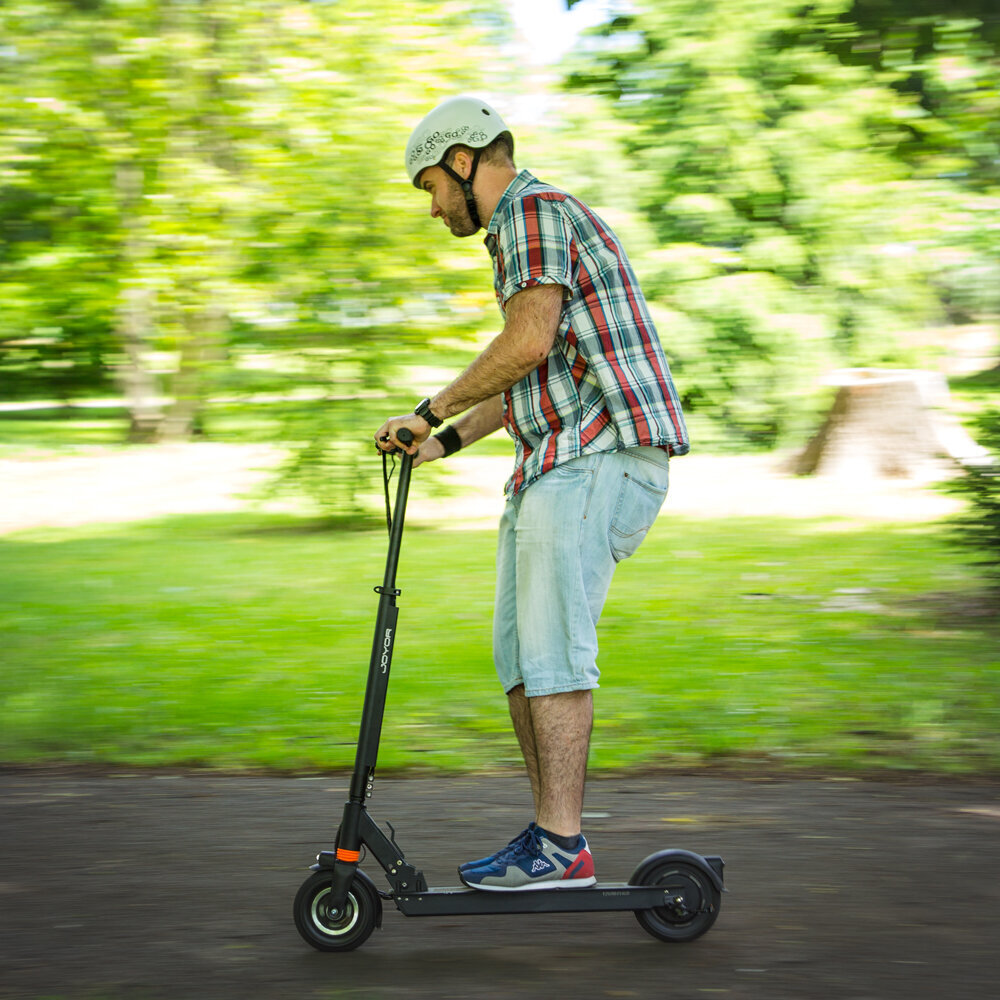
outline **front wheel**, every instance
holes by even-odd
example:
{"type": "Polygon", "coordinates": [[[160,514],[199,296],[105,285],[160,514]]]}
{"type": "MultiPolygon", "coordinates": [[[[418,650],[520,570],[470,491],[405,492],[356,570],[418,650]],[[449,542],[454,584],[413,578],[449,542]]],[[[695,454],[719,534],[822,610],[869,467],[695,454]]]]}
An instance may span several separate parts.
{"type": "Polygon", "coordinates": [[[339,912],[331,910],[329,906],[332,876],[329,870],[320,870],[311,875],[301,886],[295,898],[293,913],[296,927],[304,940],[318,950],[331,952],[352,950],[362,944],[370,935],[376,924],[380,922],[381,902],[373,885],[363,873],[358,871],[353,880],[344,906],[339,912]]]}
{"type": "Polygon", "coordinates": [[[637,921],[650,935],[667,942],[689,942],[707,932],[717,918],[721,905],[721,893],[707,873],[696,864],[670,851],[665,851],[647,858],[637,869],[630,881],[631,885],[662,886],[665,892],[664,905],[648,909],[634,911],[637,921]]]}

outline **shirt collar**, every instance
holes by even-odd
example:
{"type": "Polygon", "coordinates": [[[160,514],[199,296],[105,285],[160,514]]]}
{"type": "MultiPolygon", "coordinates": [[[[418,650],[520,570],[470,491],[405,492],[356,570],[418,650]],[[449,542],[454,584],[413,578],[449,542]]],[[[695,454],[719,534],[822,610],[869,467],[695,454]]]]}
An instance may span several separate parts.
{"type": "Polygon", "coordinates": [[[487,230],[486,242],[488,246],[490,237],[496,238],[499,231],[500,221],[504,211],[513,199],[518,195],[528,186],[537,180],[527,169],[520,171],[507,187],[498,202],[491,217],[487,230]]]}

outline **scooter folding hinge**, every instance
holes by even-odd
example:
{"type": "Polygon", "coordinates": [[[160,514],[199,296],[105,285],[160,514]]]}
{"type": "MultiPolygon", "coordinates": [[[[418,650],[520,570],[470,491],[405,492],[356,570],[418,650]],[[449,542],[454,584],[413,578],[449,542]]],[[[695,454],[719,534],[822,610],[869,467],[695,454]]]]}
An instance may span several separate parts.
{"type": "Polygon", "coordinates": [[[377,586],[373,588],[374,592],[380,595],[387,595],[393,597],[398,597],[402,594],[401,590],[393,588],[393,589],[386,588],[382,586],[377,586]]]}
{"type": "Polygon", "coordinates": [[[405,862],[399,865],[392,866],[386,873],[387,878],[392,886],[394,895],[424,892],[428,891],[428,885],[424,874],[405,862]]]}

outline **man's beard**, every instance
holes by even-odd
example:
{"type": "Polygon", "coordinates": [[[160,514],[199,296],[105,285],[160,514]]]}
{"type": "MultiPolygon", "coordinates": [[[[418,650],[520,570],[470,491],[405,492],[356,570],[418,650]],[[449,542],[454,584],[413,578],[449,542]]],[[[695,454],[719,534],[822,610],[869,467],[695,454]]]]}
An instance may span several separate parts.
{"type": "Polygon", "coordinates": [[[450,232],[455,236],[461,238],[474,235],[480,227],[474,225],[469,212],[468,205],[463,194],[459,191],[456,195],[447,214],[450,232]]]}

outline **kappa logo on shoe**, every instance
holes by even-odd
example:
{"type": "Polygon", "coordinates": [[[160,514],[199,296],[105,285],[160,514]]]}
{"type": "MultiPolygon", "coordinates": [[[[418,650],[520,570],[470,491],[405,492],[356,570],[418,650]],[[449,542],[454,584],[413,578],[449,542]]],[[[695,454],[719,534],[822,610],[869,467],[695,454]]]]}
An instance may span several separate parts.
{"type": "Polygon", "coordinates": [[[531,868],[530,873],[535,874],[546,871],[551,870],[553,866],[545,858],[536,858],[533,862],[531,868]]]}

